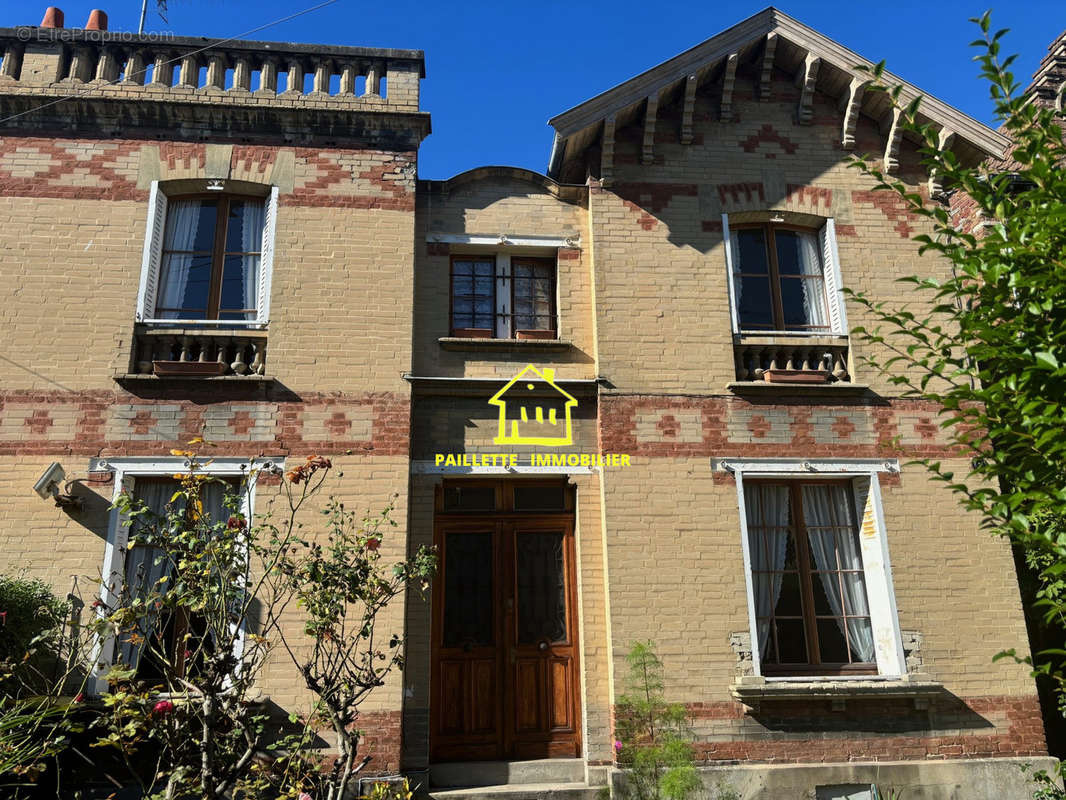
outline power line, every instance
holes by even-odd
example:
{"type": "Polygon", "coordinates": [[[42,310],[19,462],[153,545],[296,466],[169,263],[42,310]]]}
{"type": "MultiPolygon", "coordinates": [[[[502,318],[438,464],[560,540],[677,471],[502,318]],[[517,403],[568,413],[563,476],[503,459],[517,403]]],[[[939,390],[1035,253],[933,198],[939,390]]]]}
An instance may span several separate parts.
{"type": "MultiPolygon", "coordinates": [[[[220,45],[245,38],[249,35],[326,7],[341,0],[325,0],[319,4],[259,26],[244,32],[219,40],[215,40],[211,44],[154,65],[160,67],[175,63],[185,58],[216,48],[220,45]]],[[[26,110],[0,119],[0,124],[72,99],[76,99],[92,92],[101,85],[96,84],[83,90],[61,97],[26,110]]],[[[102,84],[108,86],[120,83],[118,79],[102,84]]],[[[146,66],[138,74],[143,75],[148,71],[146,66]]]]}

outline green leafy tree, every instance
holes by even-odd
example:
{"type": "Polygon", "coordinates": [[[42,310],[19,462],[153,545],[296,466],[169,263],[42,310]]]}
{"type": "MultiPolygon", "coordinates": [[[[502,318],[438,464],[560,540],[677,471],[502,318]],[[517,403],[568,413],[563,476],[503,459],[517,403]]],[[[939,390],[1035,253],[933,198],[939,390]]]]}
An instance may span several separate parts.
{"type": "Polygon", "coordinates": [[[910,396],[933,402],[943,408],[940,425],[971,467],[959,475],[940,462],[927,460],[925,465],[957,494],[965,507],[981,514],[987,528],[1009,537],[1038,575],[1038,585],[1030,604],[1053,625],[1058,644],[1037,654],[1036,672],[1052,680],[1061,703],[1064,688],[1062,632],[1066,609],[1066,358],[1066,162],[1061,113],[1024,95],[1010,70],[1015,57],[1000,54],[1005,30],[993,32],[988,13],[975,21],[982,35],[974,44],[982,78],[987,81],[1001,129],[1014,143],[1006,164],[967,165],[938,145],[938,130],[921,117],[921,98],[903,104],[900,87],[884,85],[883,63],[873,69],[874,88],[885,92],[900,111],[902,126],[920,141],[923,165],[946,189],[970,200],[971,220],[956,219],[941,198],[927,198],[900,180],[884,173],[872,159],[858,157],[853,165],[903,201],[909,211],[926,221],[926,231],[913,237],[921,251],[939,255],[951,265],[950,278],[915,275],[902,279],[910,290],[906,304],[879,301],[861,292],[851,293],[874,323],[854,330],[853,335],[873,346],[867,362],[910,396]]]}
{"type": "Polygon", "coordinates": [[[626,657],[628,668],[625,694],[619,697],[616,706],[616,722],[618,762],[626,771],[622,784],[622,796],[636,800],[687,800],[701,792],[702,784],[695,766],[687,713],[681,704],[666,702],[664,695],[664,668],[652,642],[634,642],[626,657]]]}

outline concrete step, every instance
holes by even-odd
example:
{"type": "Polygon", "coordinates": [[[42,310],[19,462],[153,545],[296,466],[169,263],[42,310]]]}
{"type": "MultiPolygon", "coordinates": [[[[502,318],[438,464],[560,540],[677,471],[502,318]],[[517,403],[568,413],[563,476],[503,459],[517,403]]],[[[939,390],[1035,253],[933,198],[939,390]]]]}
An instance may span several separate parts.
{"type": "Polygon", "coordinates": [[[583,782],[570,782],[568,783],[527,783],[443,789],[431,789],[428,796],[433,800],[539,800],[543,798],[549,800],[596,800],[599,789],[587,785],[583,782]]]}
{"type": "Polygon", "coordinates": [[[548,758],[516,761],[447,762],[430,765],[430,786],[435,787],[477,787],[528,784],[560,784],[585,783],[585,762],[578,758],[548,758]]]}

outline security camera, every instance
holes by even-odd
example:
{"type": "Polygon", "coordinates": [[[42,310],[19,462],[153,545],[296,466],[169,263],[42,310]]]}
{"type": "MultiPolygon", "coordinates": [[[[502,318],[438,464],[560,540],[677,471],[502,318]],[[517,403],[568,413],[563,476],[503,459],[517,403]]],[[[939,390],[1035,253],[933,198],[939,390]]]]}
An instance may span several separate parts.
{"type": "Polygon", "coordinates": [[[33,488],[36,493],[43,499],[50,499],[55,497],[58,493],[59,487],[67,475],[59,462],[53,462],[36,482],[33,488]]]}
{"type": "Polygon", "coordinates": [[[66,477],[65,471],[58,462],[53,462],[35,484],[34,489],[42,499],[53,499],[57,507],[72,510],[78,510],[82,508],[82,499],[67,493],[60,493],[60,486],[66,477]]]}

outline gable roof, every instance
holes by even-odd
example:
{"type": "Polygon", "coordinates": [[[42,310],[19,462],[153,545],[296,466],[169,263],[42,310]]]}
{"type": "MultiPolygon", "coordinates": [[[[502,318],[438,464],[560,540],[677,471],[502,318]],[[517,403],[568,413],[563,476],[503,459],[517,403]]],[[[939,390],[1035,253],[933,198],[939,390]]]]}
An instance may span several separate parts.
{"type": "MultiPolygon", "coordinates": [[[[658,98],[685,92],[688,80],[698,84],[712,79],[721,81],[727,62],[761,57],[776,67],[799,72],[810,59],[818,59],[811,88],[846,99],[854,84],[868,82],[871,76],[856,69],[856,65],[873,66],[872,62],[775,8],[769,7],[686,51],[550,119],[549,123],[556,131],[547,175],[557,177],[563,161],[596,139],[606,120],[638,112],[642,105],[660,102],[658,98]]],[[[884,83],[901,85],[903,102],[922,94],[921,115],[978,152],[982,156],[1002,156],[1010,142],[1006,137],[948,104],[927,94],[891,73],[884,72],[884,83]]],[[[881,93],[860,93],[858,110],[868,116],[881,117],[887,112],[888,98],[881,93]]]]}

